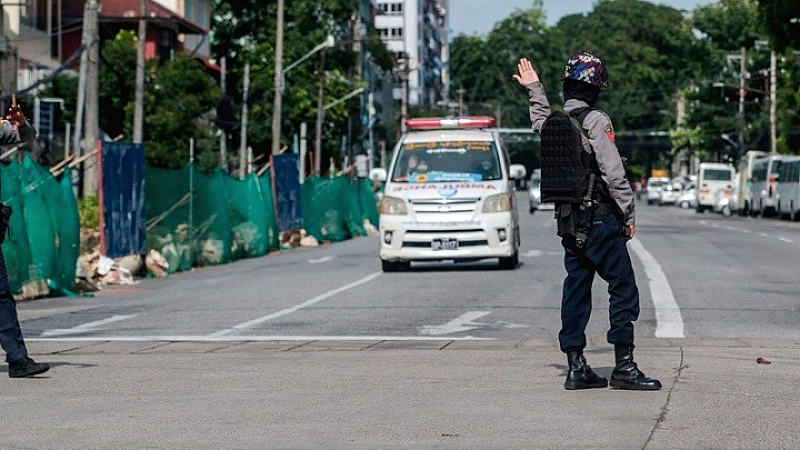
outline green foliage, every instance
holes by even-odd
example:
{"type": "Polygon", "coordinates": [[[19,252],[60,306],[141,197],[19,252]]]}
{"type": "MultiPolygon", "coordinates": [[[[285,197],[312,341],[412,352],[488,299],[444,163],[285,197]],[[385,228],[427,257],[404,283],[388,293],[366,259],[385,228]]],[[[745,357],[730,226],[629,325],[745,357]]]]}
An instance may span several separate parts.
{"type": "MultiPolygon", "coordinates": [[[[196,143],[210,141],[216,129],[207,115],[214,107],[220,96],[218,88],[212,79],[206,75],[204,68],[197,60],[185,55],[177,55],[173,59],[158,67],[153,71],[145,93],[144,124],[144,135],[147,163],[155,167],[179,168],[189,162],[190,140],[194,139],[196,143]]],[[[132,118],[132,104],[128,103],[128,110],[132,118]]]]}
{"type": "Polygon", "coordinates": [[[719,49],[728,52],[738,51],[742,47],[752,47],[755,40],[763,39],[762,27],[758,19],[757,0],[720,0],[720,1],[697,9],[693,15],[694,26],[700,31],[719,49]]]}
{"type": "Polygon", "coordinates": [[[78,201],[78,211],[80,220],[81,228],[90,228],[95,230],[100,229],[98,196],[82,197],[78,201]]]}
{"type": "Polygon", "coordinates": [[[137,38],[133,31],[122,31],[113,39],[109,40],[104,43],[100,53],[101,64],[98,76],[100,88],[100,128],[113,138],[124,133],[127,141],[131,139],[132,117],[126,114],[126,108],[134,99],[135,90],[136,70],[137,38]]]}
{"type": "MultiPolygon", "coordinates": [[[[283,98],[281,146],[291,146],[292,134],[299,130],[301,122],[310,122],[313,130],[319,98],[319,87],[322,82],[322,103],[327,104],[343,97],[364,84],[356,75],[360,56],[352,50],[354,39],[351,28],[353,13],[359,11],[360,0],[328,0],[322,4],[315,0],[294,0],[285,4],[283,61],[284,67],[304,57],[330,34],[336,38],[336,46],[316,53],[286,73],[283,98]]],[[[276,3],[257,0],[230,1],[226,0],[214,0],[215,30],[212,41],[212,50],[216,55],[225,56],[232,62],[229,85],[231,92],[242,91],[243,67],[248,61],[251,65],[248,139],[256,153],[269,153],[271,144],[272,106],[274,102],[274,65],[276,18],[276,3]]],[[[339,157],[341,135],[348,133],[354,136],[362,135],[359,100],[357,96],[326,110],[322,133],[322,161],[323,171],[330,156],[339,157]]],[[[367,30],[367,39],[361,44],[369,46],[379,65],[388,69],[393,59],[373,30],[367,30]]]]}
{"type": "Polygon", "coordinates": [[[774,46],[778,51],[783,51],[791,48],[800,49],[800,22],[791,20],[800,16],[797,10],[797,0],[758,0],[758,10],[759,16],[767,31],[774,46]]]}

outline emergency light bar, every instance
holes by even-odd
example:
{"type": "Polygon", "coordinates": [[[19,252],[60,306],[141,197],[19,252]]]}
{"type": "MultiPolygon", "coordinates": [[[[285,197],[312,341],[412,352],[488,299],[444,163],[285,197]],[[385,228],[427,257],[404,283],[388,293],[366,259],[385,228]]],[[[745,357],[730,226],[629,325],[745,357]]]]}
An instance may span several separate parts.
{"type": "Polygon", "coordinates": [[[495,118],[487,116],[476,116],[474,117],[450,118],[418,118],[406,119],[406,125],[407,129],[444,129],[467,128],[482,128],[493,127],[496,122],[495,118]]]}

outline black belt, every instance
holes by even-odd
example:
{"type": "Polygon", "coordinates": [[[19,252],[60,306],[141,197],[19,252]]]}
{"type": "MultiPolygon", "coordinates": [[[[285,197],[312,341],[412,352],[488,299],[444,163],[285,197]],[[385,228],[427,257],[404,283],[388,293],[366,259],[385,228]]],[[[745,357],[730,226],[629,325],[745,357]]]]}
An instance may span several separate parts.
{"type": "MultiPolygon", "coordinates": [[[[616,205],[612,203],[602,202],[598,202],[593,202],[594,213],[597,215],[615,214],[617,210],[616,205]]],[[[576,211],[581,209],[581,204],[573,203],[571,205],[571,209],[576,211]]],[[[559,206],[562,204],[557,204],[557,210],[559,206]]]]}
{"type": "Polygon", "coordinates": [[[595,214],[599,215],[603,215],[612,214],[616,212],[616,208],[614,204],[610,203],[599,202],[595,202],[594,205],[595,214]]]}

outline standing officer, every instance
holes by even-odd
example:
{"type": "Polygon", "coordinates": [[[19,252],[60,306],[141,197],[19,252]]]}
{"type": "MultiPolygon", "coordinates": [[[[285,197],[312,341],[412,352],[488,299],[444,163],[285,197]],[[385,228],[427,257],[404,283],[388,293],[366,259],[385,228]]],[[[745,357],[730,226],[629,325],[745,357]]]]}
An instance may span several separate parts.
{"type": "MultiPolygon", "coordinates": [[[[28,355],[19,324],[16,308],[16,304],[11,292],[6,265],[2,251],[0,248],[0,345],[6,353],[6,360],[9,365],[9,377],[14,378],[28,377],[46,372],[49,368],[48,364],[35,362],[28,355]]],[[[0,119],[0,145],[22,142],[29,142],[34,139],[36,134],[35,130],[28,122],[18,105],[13,104],[4,120],[0,119]]],[[[0,220],[3,220],[2,228],[3,238],[6,232],[7,223],[0,214],[0,220]]]]}
{"type": "MultiPolygon", "coordinates": [[[[596,160],[600,176],[594,191],[599,194],[585,245],[582,249],[565,248],[565,267],[568,273],[563,285],[561,313],[562,328],[559,334],[560,349],[568,356],[569,369],[565,385],[567,390],[607,387],[608,381],[598,375],[587,365],[583,352],[586,345],[585,329],[591,314],[591,286],[596,273],[608,283],[610,328],[607,334],[607,341],[614,345],[616,364],[611,376],[610,387],[633,390],[658,390],[662,386],[658,380],[646,377],[638,368],[633,359],[634,339],[633,323],[639,316],[639,295],[626,242],[634,237],[636,230],[633,192],[627,180],[624,167],[614,141],[614,134],[610,119],[603,111],[592,109],[584,117],[582,123],[583,149],[596,160]]],[[[564,104],[564,112],[593,107],[600,93],[600,88],[608,85],[607,70],[601,60],[590,52],[580,52],[570,57],[562,73],[564,104]]],[[[544,122],[550,116],[551,110],[543,85],[528,59],[522,57],[518,64],[518,72],[512,76],[528,90],[530,98],[530,117],[534,132],[540,133],[544,122]]]]}

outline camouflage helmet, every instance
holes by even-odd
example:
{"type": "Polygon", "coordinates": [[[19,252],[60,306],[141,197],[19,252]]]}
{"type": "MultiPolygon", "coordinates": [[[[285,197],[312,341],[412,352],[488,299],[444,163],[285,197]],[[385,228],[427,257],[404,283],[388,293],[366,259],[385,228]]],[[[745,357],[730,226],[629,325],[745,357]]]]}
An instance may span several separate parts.
{"type": "Polygon", "coordinates": [[[572,79],[590,84],[599,87],[607,87],[609,82],[607,70],[600,58],[587,51],[582,51],[571,56],[568,60],[563,71],[561,79],[563,81],[568,79],[572,79]]]}

